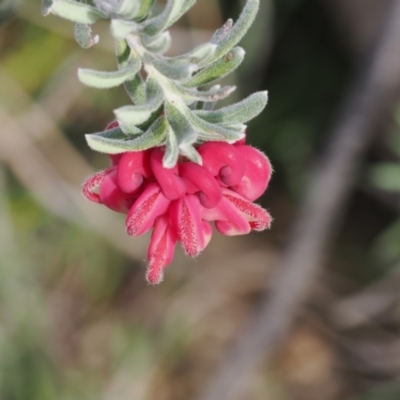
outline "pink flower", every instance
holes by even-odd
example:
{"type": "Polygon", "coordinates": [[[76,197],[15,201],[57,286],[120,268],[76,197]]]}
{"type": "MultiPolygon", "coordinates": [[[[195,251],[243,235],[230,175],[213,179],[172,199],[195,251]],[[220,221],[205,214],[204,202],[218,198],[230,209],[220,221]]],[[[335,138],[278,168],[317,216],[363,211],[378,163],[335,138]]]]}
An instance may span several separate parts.
{"type": "MultiPolygon", "coordinates": [[[[223,142],[208,142],[198,146],[197,150],[202,157],[203,165],[196,164],[187,160],[180,160],[174,168],[167,169],[161,164],[165,149],[161,147],[139,152],[129,152],[111,156],[112,166],[95,174],[86,180],[83,186],[83,193],[86,198],[94,202],[102,204],[115,211],[127,214],[126,229],[128,234],[134,236],[141,235],[153,229],[148,252],[149,263],[146,276],[149,283],[156,284],[162,281],[164,268],[172,262],[176,244],[180,242],[186,254],[192,257],[198,256],[206,247],[211,240],[212,232],[211,221],[215,222],[216,229],[221,233],[229,236],[246,234],[253,230],[261,231],[269,228],[272,220],[268,212],[253,201],[260,197],[267,187],[272,173],[272,169],[268,159],[264,154],[241,141],[233,145],[223,142]]],[[[114,124],[110,128],[118,126],[114,124]]]]}

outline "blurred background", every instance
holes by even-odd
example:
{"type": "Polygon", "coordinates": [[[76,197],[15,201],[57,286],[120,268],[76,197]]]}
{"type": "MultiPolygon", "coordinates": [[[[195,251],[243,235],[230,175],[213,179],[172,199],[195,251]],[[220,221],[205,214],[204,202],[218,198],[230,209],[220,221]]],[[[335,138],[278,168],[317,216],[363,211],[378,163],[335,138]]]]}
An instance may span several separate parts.
{"type": "MultiPolygon", "coordinates": [[[[180,248],[166,274],[164,283],[156,287],[147,286],[144,278],[147,238],[130,238],[125,236],[123,216],[83,200],[79,186],[90,173],[109,164],[106,157],[88,150],[83,134],[99,131],[113,118],[112,110],[129,102],[123,88],[101,91],[85,88],[77,81],[76,68],[115,69],[113,46],[106,23],[98,23],[93,30],[101,36],[100,44],[89,50],[80,49],[73,39],[73,24],[53,16],[41,17],[39,0],[0,0],[0,400],[188,400],[204,386],[208,377],[259,300],[275,284],[271,277],[308,186],[311,167],[328,143],[331,128],[363,55],[375,40],[389,0],[263,0],[258,20],[242,43],[248,54],[245,63],[228,81],[239,85],[235,101],[256,90],[269,90],[270,101],[266,111],[249,125],[248,140],[271,158],[275,171],[271,186],[260,201],[276,219],[270,232],[229,239],[215,233],[211,244],[197,260],[186,258],[180,248]]],[[[271,358],[247,378],[251,381],[245,400],[400,400],[400,195],[400,108],[382,120],[351,192],[351,200],[342,211],[340,234],[336,236],[305,305],[298,311],[291,331],[271,358]]],[[[207,40],[228,17],[237,17],[244,0],[198,0],[196,6],[172,29],[173,47],[170,54],[177,54],[207,40]]]]}

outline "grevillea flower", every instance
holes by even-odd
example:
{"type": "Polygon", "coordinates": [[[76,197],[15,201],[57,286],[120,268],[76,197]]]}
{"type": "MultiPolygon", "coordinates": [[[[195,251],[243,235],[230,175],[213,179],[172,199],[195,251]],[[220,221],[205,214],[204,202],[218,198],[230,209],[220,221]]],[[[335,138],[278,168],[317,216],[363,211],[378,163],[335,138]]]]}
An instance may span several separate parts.
{"type": "MultiPolygon", "coordinates": [[[[211,222],[215,222],[216,230],[225,235],[242,235],[253,231],[260,231],[270,228],[271,218],[268,212],[253,201],[260,197],[267,187],[271,176],[272,170],[269,160],[262,152],[240,141],[234,144],[223,142],[208,142],[198,146],[197,150],[202,158],[202,166],[181,158],[175,167],[170,169],[163,167],[162,162],[164,147],[157,147],[145,151],[131,152],[111,156],[112,166],[91,176],[83,185],[83,195],[92,202],[103,204],[112,210],[126,214],[126,229],[128,234],[134,236],[141,235],[153,229],[148,252],[149,263],[146,277],[150,283],[156,284],[162,281],[164,268],[172,262],[176,244],[180,242],[186,254],[192,257],[198,256],[206,247],[211,240],[212,232],[211,222]]],[[[116,127],[115,123],[108,128],[116,127]]]]}

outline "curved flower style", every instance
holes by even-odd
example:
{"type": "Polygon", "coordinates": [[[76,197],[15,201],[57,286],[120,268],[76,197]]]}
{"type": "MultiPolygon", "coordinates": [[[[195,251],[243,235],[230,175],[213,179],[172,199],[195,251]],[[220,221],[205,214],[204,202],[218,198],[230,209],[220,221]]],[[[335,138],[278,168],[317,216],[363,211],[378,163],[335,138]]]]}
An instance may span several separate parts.
{"type": "Polygon", "coordinates": [[[177,242],[180,242],[186,254],[192,257],[198,256],[206,247],[211,240],[212,230],[210,222],[214,221],[216,229],[221,233],[229,236],[247,234],[252,230],[261,231],[269,228],[272,220],[268,212],[261,207],[253,203],[267,188],[272,171],[269,160],[263,153],[241,141],[232,145],[224,142],[207,142],[196,148],[203,160],[202,165],[181,159],[174,168],[168,169],[161,164],[165,149],[160,147],[138,152],[129,152],[111,156],[112,166],[89,177],[83,185],[83,194],[88,200],[102,204],[115,211],[127,214],[126,229],[128,234],[134,236],[142,235],[153,228],[148,254],[149,264],[146,277],[150,284],[156,284],[162,281],[164,268],[171,263],[177,242]]]}

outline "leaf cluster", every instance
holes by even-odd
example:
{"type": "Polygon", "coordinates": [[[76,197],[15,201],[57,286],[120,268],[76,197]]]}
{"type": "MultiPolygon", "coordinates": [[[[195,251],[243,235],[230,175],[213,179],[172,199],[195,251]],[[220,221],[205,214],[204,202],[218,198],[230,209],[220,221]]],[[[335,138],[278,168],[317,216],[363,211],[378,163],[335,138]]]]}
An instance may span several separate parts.
{"type": "Polygon", "coordinates": [[[236,23],[229,19],[207,42],[182,55],[171,57],[165,55],[172,43],[168,29],[194,5],[197,0],[169,0],[161,13],[153,16],[154,0],[43,0],[42,10],[44,15],[53,14],[75,22],[75,37],[80,46],[88,48],[98,43],[99,37],[92,34],[91,25],[100,19],[110,19],[111,32],[114,38],[118,69],[112,72],[81,69],[77,73],[82,83],[93,88],[105,89],[123,85],[134,105],[125,106],[114,111],[116,119],[119,123],[119,128],[86,135],[88,144],[92,149],[109,154],[116,154],[128,151],[138,151],[157,146],[165,146],[164,166],[170,168],[176,164],[180,154],[195,162],[201,163],[201,158],[194,146],[206,141],[225,141],[232,143],[244,137],[246,129],[245,123],[259,114],[267,104],[267,92],[259,92],[234,105],[213,110],[217,102],[228,97],[236,88],[232,86],[221,86],[216,82],[238,68],[246,53],[238,44],[255,20],[259,7],[259,0],[248,0],[236,23]]]}

